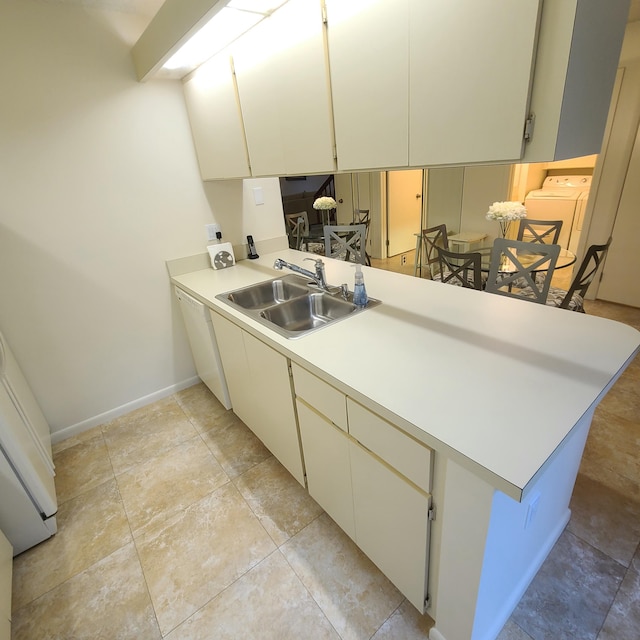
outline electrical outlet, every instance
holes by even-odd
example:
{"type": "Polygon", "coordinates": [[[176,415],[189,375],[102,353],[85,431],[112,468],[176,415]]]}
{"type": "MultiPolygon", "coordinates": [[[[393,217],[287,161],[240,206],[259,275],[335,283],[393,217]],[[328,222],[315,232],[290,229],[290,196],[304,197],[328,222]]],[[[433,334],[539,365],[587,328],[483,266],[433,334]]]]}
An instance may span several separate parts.
{"type": "Polygon", "coordinates": [[[529,503],[525,520],[524,527],[526,529],[532,524],[536,516],[539,505],[540,497],[540,493],[536,493],[533,497],[529,503]]]}
{"type": "Polygon", "coordinates": [[[401,257],[401,265],[406,265],[406,262],[407,258],[405,254],[404,253],[401,257]]]}
{"type": "Polygon", "coordinates": [[[207,233],[207,237],[208,241],[212,241],[217,239],[216,233],[221,233],[221,228],[219,224],[206,224],[205,227],[207,233]]]}

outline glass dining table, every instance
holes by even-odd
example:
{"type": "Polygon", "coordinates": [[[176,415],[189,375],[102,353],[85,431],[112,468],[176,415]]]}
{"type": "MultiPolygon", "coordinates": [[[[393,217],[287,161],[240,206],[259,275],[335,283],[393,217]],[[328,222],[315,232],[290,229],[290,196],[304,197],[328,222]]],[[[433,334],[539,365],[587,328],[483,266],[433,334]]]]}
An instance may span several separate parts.
{"type": "MultiPolygon", "coordinates": [[[[527,267],[535,261],[539,259],[540,255],[535,251],[536,243],[529,243],[531,246],[531,252],[520,250],[514,252],[523,267],[527,267]]],[[[567,249],[561,248],[554,270],[565,268],[573,265],[576,261],[576,255],[567,249]]],[[[481,269],[483,273],[488,273],[490,270],[493,246],[485,246],[473,251],[473,253],[481,253],[481,269]]],[[[516,266],[508,259],[503,259],[499,271],[503,273],[508,273],[516,270],[516,266]]],[[[543,266],[539,269],[532,269],[533,273],[547,271],[547,266],[543,266]]]]}

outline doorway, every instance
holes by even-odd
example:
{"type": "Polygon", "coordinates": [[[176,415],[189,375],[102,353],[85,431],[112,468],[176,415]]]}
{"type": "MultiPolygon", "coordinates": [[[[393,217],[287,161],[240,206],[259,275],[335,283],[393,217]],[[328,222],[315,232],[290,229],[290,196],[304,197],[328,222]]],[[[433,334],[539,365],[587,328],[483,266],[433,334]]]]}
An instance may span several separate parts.
{"type": "Polygon", "coordinates": [[[423,192],[424,174],[423,170],[398,170],[387,172],[387,258],[392,257],[415,249],[416,243],[416,234],[420,232],[423,206],[423,192]]]}
{"type": "Polygon", "coordinates": [[[640,199],[640,182],[637,178],[640,174],[640,128],[638,128],[634,145],[612,231],[613,242],[608,254],[598,290],[598,298],[612,302],[640,308],[640,283],[634,274],[640,273],[640,253],[637,248],[640,231],[640,216],[638,216],[638,203],[640,199]]]}

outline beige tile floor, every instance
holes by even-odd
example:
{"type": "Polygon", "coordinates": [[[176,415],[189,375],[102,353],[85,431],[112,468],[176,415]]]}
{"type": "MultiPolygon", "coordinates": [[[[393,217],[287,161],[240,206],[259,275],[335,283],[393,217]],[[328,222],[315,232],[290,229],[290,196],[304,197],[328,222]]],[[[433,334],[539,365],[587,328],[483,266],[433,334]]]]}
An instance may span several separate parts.
{"type": "MultiPolygon", "coordinates": [[[[225,411],[203,385],[197,385],[55,446],[59,502],[59,534],[14,559],[13,640],[68,639],[274,639],[414,640],[427,638],[432,620],[419,614],[337,527],[232,412],[225,411]]],[[[640,622],[640,364],[633,363],[597,410],[572,502],[572,520],[500,636],[500,640],[575,638],[638,640],[640,622]]],[[[588,312],[617,318],[640,328],[640,310],[593,302],[588,312]]]]}
{"type": "Polygon", "coordinates": [[[60,502],[58,535],[15,558],[13,593],[13,640],[104,638],[236,639],[243,638],[409,639],[426,637],[431,621],[418,615],[395,588],[350,541],[233,413],[225,410],[202,383],[55,446],[56,484],[60,502]]]}

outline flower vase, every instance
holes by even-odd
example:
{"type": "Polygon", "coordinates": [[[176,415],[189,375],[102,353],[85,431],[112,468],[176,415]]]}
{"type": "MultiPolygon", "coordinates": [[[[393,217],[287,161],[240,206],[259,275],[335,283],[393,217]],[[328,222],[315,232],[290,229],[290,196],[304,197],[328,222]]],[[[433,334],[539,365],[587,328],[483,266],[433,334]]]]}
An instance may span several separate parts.
{"type": "Polygon", "coordinates": [[[503,239],[507,237],[511,224],[511,220],[505,220],[503,221],[499,221],[501,236],[503,239]]]}

